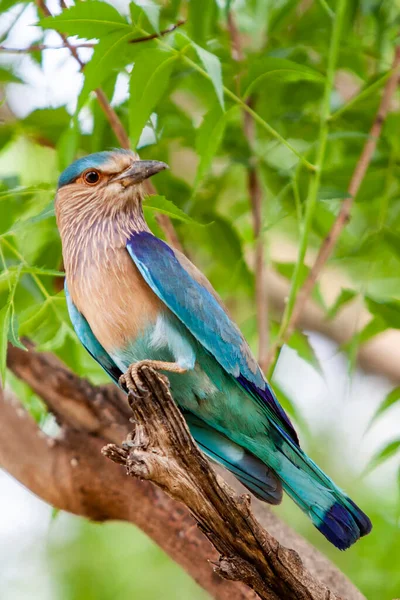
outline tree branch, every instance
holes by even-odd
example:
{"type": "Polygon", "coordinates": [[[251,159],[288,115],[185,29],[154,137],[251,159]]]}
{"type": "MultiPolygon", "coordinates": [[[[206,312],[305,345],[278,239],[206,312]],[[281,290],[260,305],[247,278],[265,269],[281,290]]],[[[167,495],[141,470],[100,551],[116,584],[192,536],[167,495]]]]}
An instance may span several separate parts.
{"type": "MultiPolygon", "coordinates": [[[[213,574],[208,561],[216,561],[218,556],[197,528],[193,527],[194,521],[185,507],[178,504],[148,482],[126,477],[124,472],[102,458],[99,449],[109,443],[119,443],[129,432],[129,409],[125,398],[115,386],[96,387],[74,375],[52,355],[32,351],[26,352],[10,346],[8,356],[8,367],[43,398],[61,426],[61,434],[55,442],[38,433],[36,426],[24,411],[0,400],[0,464],[38,495],[59,508],[95,519],[119,519],[135,523],[149,535],[176,561],[217,600],[254,600],[254,594],[239,584],[225,581],[213,574]]],[[[323,580],[334,593],[350,600],[362,600],[363,596],[330,562],[280,520],[262,503],[253,501],[258,518],[281,543],[298,551],[311,577],[323,580]]],[[[285,569],[287,556],[285,552],[273,560],[283,560],[278,569],[285,569]]],[[[204,459],[201,454],[201,463],[204,467],[204,459]]]]}
{"type": "MultiPolygon", "coordinates": [[[[0,44],[0,51],[13,54],[25,54],[33,52],[52,50],[71,49],[72,46],[74,49],[87,48],[95,48],[98,42],[86,42],[68,46],[64,44],[60,46],[48,46],[45,44],[34,44],[25,48],[10,48],[0,44]]],[[[160,32],[132,39],[128,43],[133,44],[147,42],[166,35],[174,31],[185,24],[186,20],[180,20],[160,32]]],[[[68,8],[63,1],[61,4],[63,9],[68,8]]],[[[43,5],[41,4],[41,9],[43,9],[43,5]]]]}
{"type": "Polygon", "coordinates": [[[344,201],[330,231],[322,243],[315,261],[302,287],[299,291],[296,300],[285,334],[280,341],[279,345],[273,349],[270,356],[273,358],[285,342],[290,338],[296,327],[300,317],[324,266],[334,250],[341,232],[350,219],[351,209],[370,164],[386,117],[389,111],[391,102],[398,83],[400,67],[400,45],[395,48],[395,53],[392,66],[392,73],[385,86],[380,104],[362,151],[351,178],[348,189],[348,196],[344,201]]]}
{"type": "Polygon", "coordinates": [[[238,497],[224,481],[216,476],[203,454],[199,451],[179,410],[173,400],[166,383],[150,368],[143,366],[140,373],[149,391],[128,394],[135,428],[121,447],[110,443],[102,452],[113,461],[125,466],[128,475],[153,482],[175,499],[187,506],[203,532],[219,552],[220,558],[214,570],[224,578],[245,583],[250,587],[264,600],[325,600],[328,596],[333,600],[340,598],[308,573],[297,553],[284,547],[260,526],[250,510],[250,496],[246,494],[238,497]]]}
{"type": "Polygon", "coordinates": [[[105,460],[100,449],[110,442],[118,443],[128,435],[130,411],[125,398],[123,402],[115,385],[98,388],[75,376],[51,355],[32,351],[26,352],[9,346],[8,367],[43,398],[61,426],[61,434],[55,439],[46,437],[17,401],[6,399],[0,391],[0,465],[34,493],[57,508],[98,521],[121,520],[135,524],[154,540],[168,555],[185,569],[216,600],[254,600],[255,596],[244,587],[223,580],[214,573],[209,562],[217,560],[217,555],[209,543],[195,526],[195,522],[187,510],[149,482],[127,478],[124,470],[105,460]]]}
{"type": "MultiPolygon", "coordinates": [[[[262,230],[262,205],[263,195],[261,183],[257,168],[257,162],[256,157],[250,157],[247,172],[247,187],[251,206],[255,247],[254,261],[256,306],[258,338],[258,362],[264,372],[268,365],[269,327],[268,308],[268,298],[266,284],[265,247],[262,230]]],[[[227,20],[229,33],[231,41],[231,54],[233,59],[240,63],[243,59],[243,51],[239,32],[237,28],[233,12],[229,11],[227,20]]],[[[253,118],[248,112],[243,112],[243,131],[251,150],[254,146],[255,126],[253,118]]],[[[252,99],[248,98],[247,104],[252,107],[252,99]]]]}
{"type": "MultiPolygon", "coordinates": [[[[0,51],[3,52],[13,54],[27,54],[33,52],[38,52],[50,50],[55,50],[68,49],[65,45],[57,46],[48,46],[45,44],[34,44],[25,48],[10,48],[6,46],[0,45],[0,51]]],[[[89,42],[87,43],[82,43],[72,46],[76,49],[85,48],[94,48],[96,44],[89,42]]]]}

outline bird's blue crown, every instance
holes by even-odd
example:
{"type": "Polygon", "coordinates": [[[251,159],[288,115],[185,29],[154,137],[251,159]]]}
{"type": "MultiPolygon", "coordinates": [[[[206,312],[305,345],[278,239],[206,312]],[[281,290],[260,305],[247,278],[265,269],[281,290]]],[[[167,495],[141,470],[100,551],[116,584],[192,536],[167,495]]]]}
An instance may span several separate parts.
{"type": "Polygon", "coordinates": [[[58,182],[58,188],[59,188],[72,182],[86,170],[90,168],[100,168],[116,153],[127,154],[131,154],[131,150],[117,149],[110,151],[105,151],[94,153],[76,160],[63,171],[60,176],[58,182]]]}

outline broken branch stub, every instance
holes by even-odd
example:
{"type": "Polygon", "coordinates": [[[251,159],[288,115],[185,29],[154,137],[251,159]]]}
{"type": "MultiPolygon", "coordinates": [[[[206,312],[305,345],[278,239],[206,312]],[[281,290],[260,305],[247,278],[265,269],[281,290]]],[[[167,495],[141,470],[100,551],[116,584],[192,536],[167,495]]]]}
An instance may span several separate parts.
{"type": "Polygon", "coordinates": [[[151,368],[143,366],[140,370],[140,376],[147,389],[129,393],[129,401],[133,413],[134,429],[120,448],[111,443],[103,448],[103,454],[112,460],[126,467],[128,475],[153,482],[174,498],[187,506],[201,529],[220,554],[220,559],[214,570],[224,578],[245,583],[264,600],[339,600],[338,596],[317,580],[306,570],[298,553],[284,547],[258,524],[251,511],[249,494],[238,496],[214,471],[193,440],[183,416],[176,405],[164,380],[151,368]]]}

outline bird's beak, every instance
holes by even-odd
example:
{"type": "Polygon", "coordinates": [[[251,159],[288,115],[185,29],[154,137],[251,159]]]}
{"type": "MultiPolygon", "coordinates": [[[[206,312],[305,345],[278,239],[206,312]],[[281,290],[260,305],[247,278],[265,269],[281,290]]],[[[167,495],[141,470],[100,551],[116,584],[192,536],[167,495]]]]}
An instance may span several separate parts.
{"type": "Polygon", "coordinates": [[[119,181],[125,185],[126,187],[134,184],[138,184],[161,171],[169,168],[167,164],[163,162],[152,160],[137,160],[128,168],[112,180],[115,181],[119,181]]]}

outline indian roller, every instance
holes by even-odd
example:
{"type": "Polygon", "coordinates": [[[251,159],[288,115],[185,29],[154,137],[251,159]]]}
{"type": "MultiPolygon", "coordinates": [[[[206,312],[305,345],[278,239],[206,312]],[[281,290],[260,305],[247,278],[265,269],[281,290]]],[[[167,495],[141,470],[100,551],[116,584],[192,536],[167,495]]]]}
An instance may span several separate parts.
{"type": "Polygon", "coordinates": [[[205,454],[228,469],[259,498],[273,505],[281,502],[283,489],[309,517],[321,533],[342,551],[371,531],[371,521],[301,449],[296,432],[265,378],[240,330],[228,315],[218,296],[205,276],[181,253],[153,235],[145,221],[142,206],[143,197],[142,182],[167,167],[164,162],[141,160],[132,151],[118,149],[108,152],[100,152],[78,159],[60,175],[55,204],[58,228],[61,236],[66,277],[65,290],[70,317],[78,337],[85,348],[115,382],[122,387],[137,380],[139,365],[147,364],[168,376],[172,394],[187,422],[194,439],[205,454]]]}

